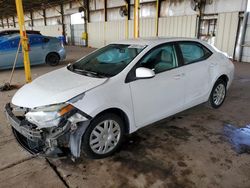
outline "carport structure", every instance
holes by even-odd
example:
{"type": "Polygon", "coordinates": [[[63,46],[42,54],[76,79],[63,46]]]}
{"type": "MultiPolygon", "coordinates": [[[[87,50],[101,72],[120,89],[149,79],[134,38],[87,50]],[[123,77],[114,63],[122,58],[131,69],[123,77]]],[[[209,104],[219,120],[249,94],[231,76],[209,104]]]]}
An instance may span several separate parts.
{"type": "MultiPolygon", "coordinates": [[[[67,2],[71,2],[73,0],[39,0],[35,1],[29,0],[24,0],[22,1],[25,12],[29,12],[30,14],[31,20],[33,16],[32,13],[32,12],[38,10],[44,10],[46,13],[46,8],[55,6],[60,5],[67,2]]],[[[0,16],[2,20],[4,16],[8,21],[8,19],[6,18],[13,17],[14,17],[16,12],[16,6],[15,1],[1,0],[0,3],[1,7],[0,8],[1,11],[0,16]]],[[[46,20],[46,14],[45,12],[44,17],[46,20]]]]}
{"type": "MultiPolygon", "coordinates": [[[[65,3],[72,2],[72,0],[51,0],[53,1],[47,0],[39,0],[35,1],[29,0],[22,0],[23,6],[23,8],[27,16],[29,17],[31,26],[33,27],[34,25],[33,18],[34,20],[33,13],[33,12],[38,10],[42,10],[42,15],[44,19],[44,23],[45,27],[47,24],[46,9],[49,8],[54,7],[59,5],[60,7],[60,9],[56,10],[61,14],[62,18],[62,25],[64,25],[63,21],[64,19],[64,15],[63,4],[65,3]]],[[[0,16],[2,24],[3,26],[3,18],[6,18],[7,26],[8,28],[12,26],[16,27],[16,21],[17,23],[16,16],[16,6],[15,1],[1,0],[0,3],[0,16]],[[11,17],[12,19],[11,23],[14,25],[10,25],[10,21],[11,17]]]]}

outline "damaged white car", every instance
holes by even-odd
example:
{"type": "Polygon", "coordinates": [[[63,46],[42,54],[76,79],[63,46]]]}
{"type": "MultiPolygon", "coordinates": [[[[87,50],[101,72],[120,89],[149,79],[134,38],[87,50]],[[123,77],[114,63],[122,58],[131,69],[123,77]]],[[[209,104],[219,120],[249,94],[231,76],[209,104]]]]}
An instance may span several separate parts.
{"type": "Polygon", "coordinates": [[[91,158],[102,158],[113,154],[119,147],[125,135],[132,133],[140,128],[189,108],[208,101],[213,108],[219,108],[225,99],[227,91],[233,79],[234,65],[226,56],[213,47],[204,42],[194,39],[172,38],[156,38],[154,39],[144,39],[130,40],[114,43],[95,51],[89,55],[66,67],[46,74],[21,88],[14,96],[11,103],[6,105],[6,115],[13,129],[14,134],[21,145],[32,153],[53,157],[63,156],[69,154],[75,158],[79,157],[82,151],[91,158]]]}

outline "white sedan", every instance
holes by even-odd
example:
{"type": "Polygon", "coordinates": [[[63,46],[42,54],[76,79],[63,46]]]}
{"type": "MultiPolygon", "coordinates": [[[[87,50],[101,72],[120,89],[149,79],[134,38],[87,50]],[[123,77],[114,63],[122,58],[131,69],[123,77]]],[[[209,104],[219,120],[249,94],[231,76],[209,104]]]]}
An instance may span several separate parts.
{"type": "Polygon", "coordinates": [[[146,39],[128,40],[108,45],[73,63],[64,68],[46,74],[21,88],[12,99],[12,103],[6,105],[6,114],[15,135],[20,144],[32,153],[37,153],[47,156],[59,156],[68,154],[77,159],[82,151],[90,158],[102,158],[113,154],[120,146],[125,134],[129,134],[147,125],[197,105],[208,101],[212,108],[218,108],[223,104],[228,89],[232,82],[234,73],[234,65],[226,56],[215,48],[200,40],[181,38],[155,38],[153,39],[146,39]]]}

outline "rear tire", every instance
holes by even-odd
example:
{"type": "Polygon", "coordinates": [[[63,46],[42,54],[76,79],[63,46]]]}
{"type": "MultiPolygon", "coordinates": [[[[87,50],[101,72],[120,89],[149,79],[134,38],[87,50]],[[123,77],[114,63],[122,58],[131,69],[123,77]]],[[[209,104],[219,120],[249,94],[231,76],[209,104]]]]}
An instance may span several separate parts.
{"type": "Polygon", "coordinates": [[[212,108],[216,109],[220,107],[223,103],[226,97],[227,93],[227,84],[224,80],[220,79],[215,82],[217,83],[215,83],[209,98],[209,103],[212,108]]]}
{"type": "Polygon", "coordinates": [[[107,157],[111,155],[117,151],[119,149],[124,137],[125,130],[124,128],[124,124],[122,120],[118,115],[111,113],[107,113],[97,117],[91,122],[84,135],[82,141],[82,148],[87,157],[94,159],[98,159],[107,157]]]}
{"type": "Polygon", "coordinates": [[[59,64],[60,60],[60,56],[56,53],[49,53],[46,57],[46,63],[50,65],[51,66],[55,66],[59,64]]]}

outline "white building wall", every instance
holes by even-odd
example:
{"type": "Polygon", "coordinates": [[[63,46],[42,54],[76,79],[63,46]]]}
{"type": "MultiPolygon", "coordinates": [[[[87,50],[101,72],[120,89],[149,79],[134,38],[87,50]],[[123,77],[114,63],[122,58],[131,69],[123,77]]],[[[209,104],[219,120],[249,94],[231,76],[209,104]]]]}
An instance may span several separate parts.
{"type": "Polygon", "coordinates": [[[161,6],[161,16],[163,17],[172,16],[176,16],[193,15],[198,13],[191,8],[191,4],[190,0],[179,1],[165,0],[167,1],[162,1],[161,6]]]}
{"type": "Polygon", "coordinates": [[[106,23],[102,22],[92,22],[94,23],[89,23],[87,24],[88,40],[89,43],[87,44],[91,47],[101,47],[105,45],[105,33],[104,24],[106,23]]]}
{"type": "MultiPolygon", "coordinates": [[[[161,16],[164,16],[159,19],[159,36],[166,37],[175,36],[186,37],[195,37],[196,33],[197,12],[191,9],[190,2],[189,0],[179,1],[175,3],[169,0],[162,2],[161,11],[161,16]],[[167,25],[171,22],[171,26],[167,25]]],[[[119,14],[119,8],[115,8],[108,10],[107,16],[108,20],[104,25],[104,15],[103,6],[95,4],[93,0],[90,6],[91,10],[98,10],[94,12],[92,11],[90,13],[90,22],[88,26],[89,46],[94,47],[100,47],[110,43],[114,41],[125,39],[125,17],[121,17],[119,14]]],[[[155,20],[156,10],[156,5],[155,1],[151,0],[145,0],[141,2],[150,2],[146,4],[141,4],[140,9],[140,19],[139,24],[140,30],[139,37],[152,37],[156,36],[155,20]]],[[[108,7],[115,7],[125,5],[123,0],[107,0],[108,7]]],[[[133,38],[133,20],[129,20],[129,38],[133,38]]],[[[133,7],[131,7],[131,19],[133,19],[133,7]]],[[[96,3],[98,2],[102,4],[104,0],[97,0],[96,3]]]]}
{"type": "Polygon", "coordinates": [[[238,12],[245,11],[246,9],[247,4],[247,0],[207,0],[207,3],[205,7],[205,14],[223,13],[232,12],[238,12]]]}
{"type": "Polygon", "coordinates": [[[84,31],[84,24],[73,24],[73,26],[72,24],[70,28],[71,30],[71,43],[75,44],[73,45],[83,46],[85,45],[85,41],[82,38],[82,34],[84,31]]]}
{"type": "Polygon", "coordinates": [[[233,57],[234,53],[235,44],[237,35],[238,24],[239,20],[239,12],[231,12],[227,13],[220,13],[218,16],[218,23],[216,35],[215,46],[220,50],[227,53],[230,57],[233,57]]]}
{"type": "Polygon", "coordinates": [[[142,37],[152,37],[156,36],[155,25],[155,21],[157,21],[153,18],[141,18],[139,21],[139,36],[142,37]]]}
{"type": "MultiPolygon", "coordinates": [[[[45,35],[46,36],[52,36],[57,37],[62,35],[62,26],[60,25],[50,25],[46,26],[37,26],[33,27],[33,30],[37,30],[41,32],[41,34],[45,35]]],[[[30,29],[32,28],[27,28],[30,29]]]]}
{"type": "Polygon", "coordinates": [[[197,15],[191,15],[187,16],[176,16],[161,18],[159,20],[159,36],[164,37],[195,37],[196,35],[197,17],[197,15]]]}

